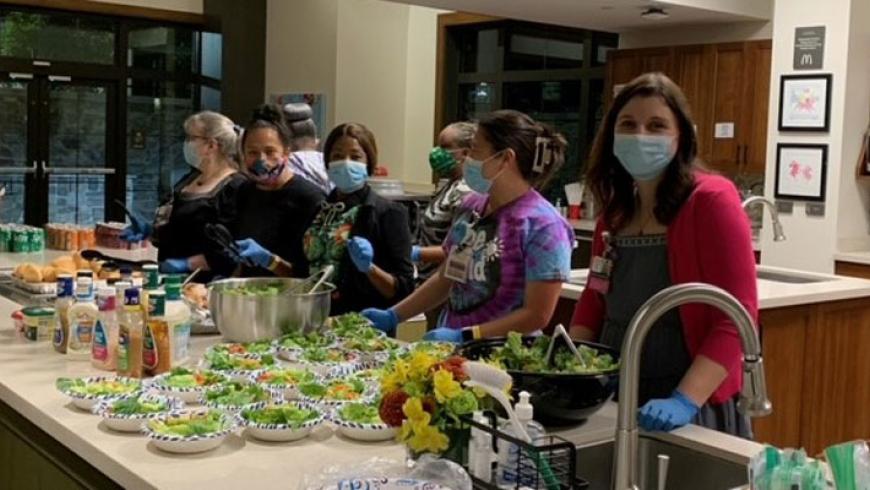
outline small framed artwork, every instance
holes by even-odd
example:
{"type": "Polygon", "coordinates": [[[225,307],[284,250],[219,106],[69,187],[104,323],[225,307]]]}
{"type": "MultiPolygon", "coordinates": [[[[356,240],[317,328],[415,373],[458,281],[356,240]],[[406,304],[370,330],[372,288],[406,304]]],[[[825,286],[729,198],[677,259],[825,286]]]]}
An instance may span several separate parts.
{"type": "Polygon", "coordinates": [[[832,74],[813,74],[811,75],[782,75],[780,82],[780,99],[778,115],[778,130],[783,131],[829,132],[830,122],[830,106],[832,74]]]}
{"type": "Polygon", "coordinates": [[[781,143],[777,145],[775,199],[805,201],[824,202],[825,198],[827,158],[827,145],[781,143]]]}

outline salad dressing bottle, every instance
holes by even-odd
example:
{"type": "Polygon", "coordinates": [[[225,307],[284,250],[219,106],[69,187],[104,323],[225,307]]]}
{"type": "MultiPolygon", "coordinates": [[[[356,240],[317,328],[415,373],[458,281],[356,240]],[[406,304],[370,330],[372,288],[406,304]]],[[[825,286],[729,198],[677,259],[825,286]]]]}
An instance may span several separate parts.
{"type": "Polygon", "coordinates": [[[143,340],[143,365],[148,374],[155,375],[167,372],[171,369],[171,355],[169,326],[165,317],[165,292],[157,290],[151,290],[148,296],[149,305],[143,340]]]}
{"type": "Polygon", "coordinates": [[[97,297],[97,302],[99,314],[94,330],[93,342],[91,348],[91,363],[96,368],[113,372],[117,366],[118,337],[119,333],[116,310],[116,292],[114,288],[100,288],[97,297]]]}
{"type": "Polygon", "coordinates": [[[95,302],[93,272],[89,270],[81,270],[77,272],[75,288],[75,303],[69,310],[69,338],[67,346],[67,353],[71,359],[86,360],[90,359],[94,325],[98,319],[99,311],[95,302]]]}
{"type": "Polygon", "coordinates": [[[69,338],[69,310],[74,302],[74,277],[70,274],[58,274],[57,281],[57,294],[55,305],[56,319],[53,334],[53,346],[55,351],[61,354],[66,354],[69,338]]]}
{"type": "Polygon", "coordinates": [[[119,319],[119,336],[117,352],[117,370],[119,375],[137,378],[143,377],[143,336],[144,314],[140,302],[140,290],[131,287],[124,290],[124,308],[119,319]]]}
{"type": "Polygon", "coordinates": [[[182,278],[178,276],[168,276],[165,283],[166,299],[166,319],[169,328],[171,348],[171,366],[178,366],[188,362],[190,357],[189,353],[192,319],[191,309],[182,299],[182,278]]]}

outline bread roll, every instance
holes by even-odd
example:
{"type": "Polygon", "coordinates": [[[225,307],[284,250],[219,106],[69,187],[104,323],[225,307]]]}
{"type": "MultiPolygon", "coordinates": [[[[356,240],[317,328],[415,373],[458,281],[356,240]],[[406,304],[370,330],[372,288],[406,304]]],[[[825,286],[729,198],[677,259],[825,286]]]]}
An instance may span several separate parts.
{"type": "Polygon", "coordinates": [[[29,263],[23,265],[21,272],[21,276],[24,281],[31,283],[38,283],[42,282],[42,267],[35,264],[29,263]]]}
{"type": "Polygon", "coordinates": [[[57,271],[54,267],[49,265],[50,266],[45,266],[41,268],[42,276],[42,282],[55,282],[57,279],[57,271]]]}

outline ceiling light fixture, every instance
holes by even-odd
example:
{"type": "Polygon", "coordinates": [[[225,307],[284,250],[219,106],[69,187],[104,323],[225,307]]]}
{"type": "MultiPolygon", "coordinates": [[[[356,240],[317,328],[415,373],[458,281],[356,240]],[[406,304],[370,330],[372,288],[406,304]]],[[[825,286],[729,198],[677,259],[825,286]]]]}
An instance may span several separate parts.
{"type": "Polygon", "coordinates": [[[641,17],[645,19],[652,20],[659,20],[664,19],[669,17],[669,15],[664,9],[657,7],[649,7],[641,13],[641,17]]]}

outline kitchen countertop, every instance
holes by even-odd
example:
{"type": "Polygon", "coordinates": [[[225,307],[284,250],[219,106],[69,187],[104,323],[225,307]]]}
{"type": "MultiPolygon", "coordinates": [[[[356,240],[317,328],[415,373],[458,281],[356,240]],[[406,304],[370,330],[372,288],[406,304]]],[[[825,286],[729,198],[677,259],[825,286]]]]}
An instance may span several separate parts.
{"type": "Polygon", "coordinates": [[[866,265],[870,265],[870,251],[857,251],[855,252],[843,252],[834,254],[834,260],[839,261],[860,264],[866,265]]]}
{"type": "MultiPolygon", "coordinates": [[[[769,266],[758,266],[758,274],[763,277],[758,279],[759,309],[767,309],[860,298],[870,296],[870,281],[852,277],[813,273],[769,266]],[[800,283],[775,280],[784,277],[793,280],[814,281],[800,283]]],[[[584,288],[581,284],[564,283],[561,298],[577,299],[584,288]]],[[[584,281],[589,269],[578,269],[571,272],[571,280],[577,282],[584,281]]]]}
{"type": "MultiPolygon", "coordinates": [[[[0,269],[6,269],[13,268],[20,264],[29,262],[46,265],[55,259],[59,257],[73,254],[75,252],[47,249],[41,252],[27,253],[0,253],[0,269]]],[[[97,250],[108,256],[129,260],[157,260],[157,248],[151,247],[134,250],[113,249],[98,247],[92,247],[97,250]]]]}

